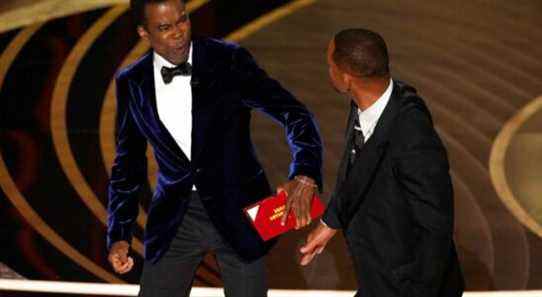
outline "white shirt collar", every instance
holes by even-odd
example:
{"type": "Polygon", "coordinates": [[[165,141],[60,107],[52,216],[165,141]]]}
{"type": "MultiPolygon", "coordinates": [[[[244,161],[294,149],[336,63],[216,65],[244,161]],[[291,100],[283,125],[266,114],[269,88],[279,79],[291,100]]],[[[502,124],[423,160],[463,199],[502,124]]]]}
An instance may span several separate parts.
{"type": "Polygon", "coordinates": [[[358,112],[361,129],[365,138],[365,142],[371,136],[378,121],[389,101],[393,90],[393,81],[394,80],[390,79],[389,85],[383,94],[370,106],[366,110],[362,111],[358,108],[358,112]]]}
{"type": "MultiPolygon", "coordinates": [[[[165,67],[172,68],[177,66],[175,65],[160,55],[159,55],[155,50],[153,55],[154,57],[153,62],[155,66],[159,69],[163,68],[161,67],[165,67]]],[[[190,45],[188,57],[188,63],[192,64],[193,44],[191,41],[190,45]]]]}

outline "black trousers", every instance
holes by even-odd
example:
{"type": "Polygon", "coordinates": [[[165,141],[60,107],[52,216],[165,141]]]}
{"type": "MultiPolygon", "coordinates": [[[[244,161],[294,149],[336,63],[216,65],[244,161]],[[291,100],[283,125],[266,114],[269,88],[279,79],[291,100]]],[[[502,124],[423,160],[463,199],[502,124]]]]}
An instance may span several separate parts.
{"type": "Polygon", "coordinates": [[[168,250],[160,260],[155,264],[145,261],[140,284],[141,288],[139,293],[139,297],[189,297],[196,270],[207,252],[214,251],[224,283],[225,297],[267,297],[267,289],[264,258],[248,263],[242,260],[228,244],[222,238],[210,220],[197,192],[192,192],[188,209],[178,230],[168,250]]]}

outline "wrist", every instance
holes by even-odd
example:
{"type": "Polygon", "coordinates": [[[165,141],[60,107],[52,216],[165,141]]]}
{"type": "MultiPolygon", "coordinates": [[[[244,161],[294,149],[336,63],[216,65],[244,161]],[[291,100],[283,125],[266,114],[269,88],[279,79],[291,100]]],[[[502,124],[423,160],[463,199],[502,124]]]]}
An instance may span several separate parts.
{"type": "Polygon", "coordinates": [[[324,227],[323,228],[331,230],[336,231],[337,229],[331,227],[325,222],[323,218],[320,218],[320,226],[324,227]]]}
{"type": "Polygon", "coordinates": [[[308,186],[313,188],[317,188],[318,187],[313,179],[307,176],[302,175],[298,175],[294,177],[295,180],[303,185],[308,186]]]}
{"type": "Polygon", "coordinates": [[[329,228],[329,227],[321,217],[320,221],[320,225],[323,225],[325,227],[329,228]]]}
{"type": "Polygon", "coordinates": [[[130,247],[130,243],[129,242],[124,240],[119,240],[121,241],[118,241],[114,243],[113,242],[112,249],[115,248],[128,248],[130,247]]]}

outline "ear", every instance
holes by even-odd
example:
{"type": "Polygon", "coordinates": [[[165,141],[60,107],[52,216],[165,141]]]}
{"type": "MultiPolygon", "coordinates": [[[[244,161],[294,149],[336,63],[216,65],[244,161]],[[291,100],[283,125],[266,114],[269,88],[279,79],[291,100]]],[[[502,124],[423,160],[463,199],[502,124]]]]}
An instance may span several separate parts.
{"type": "Polygon", "coordinates": [[[149,34],[145,28],[141,25],[137,26],[137,32],[139,36],[143,39],[147,41],[149,41],[149,34]]]}
{"type": "Polygon", "coordinates": [[[342,72],[341,76],[343,81],[348,88],[348,90],[349,90],[352,83],[353,77],[349,73],[345,71],[346,72],[342,72]]]}

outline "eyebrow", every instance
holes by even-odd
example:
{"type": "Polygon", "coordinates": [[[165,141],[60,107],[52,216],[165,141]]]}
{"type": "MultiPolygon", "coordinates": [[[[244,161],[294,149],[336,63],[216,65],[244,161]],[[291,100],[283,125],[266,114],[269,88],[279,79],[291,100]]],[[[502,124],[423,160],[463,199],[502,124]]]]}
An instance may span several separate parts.
{"type": "MultiPolygon", "coordinates": [[[[184,19],[189,17],[189,14],[185,9],[181,14],[179,18],[174,22],[177,23],[184,19]]],[[[160,22],[162,23],[158,23],[157,26],[159,28],[166,26],[170,26],[173,25],[172,23],[168,22],[160,22]]]]}

